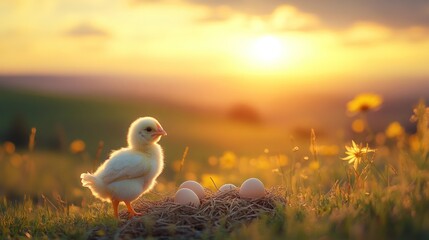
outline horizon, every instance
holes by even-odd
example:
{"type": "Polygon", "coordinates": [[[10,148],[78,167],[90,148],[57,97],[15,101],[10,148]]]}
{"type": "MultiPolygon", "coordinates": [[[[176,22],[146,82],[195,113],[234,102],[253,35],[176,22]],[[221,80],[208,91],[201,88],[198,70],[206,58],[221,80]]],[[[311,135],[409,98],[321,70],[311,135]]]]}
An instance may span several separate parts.
{"type": "MultiPolygon", "coordinates": [[[[214,96],[219,95],[226,96],[225,92],[233,92],[235,89],[216,89],[220,92],[209,92],[214,88],[203,82],[197,83],[205,86],[206,91],[198,91],[194,89],[204,89],[199,86],[189,89],[189,83],[179,83],[176,87],[167,88],[174,91],[162,91],[162,86],[155,89],[159,90],[154,94],[146,94],[145,89],[139,90],[139,86],[150,86],[149,89],[153,89],[157,82],[133,78],[121,78],[120,82],[110,76],[111,81],[105,81],[106,77],[96,76],[14,75],[0,75],[0,88],[22,90],[55,96],[67,96],[73,98],[83,98],[117,101],[149,101],[156,105],[160,104],[164,106],[177,108],[195,113],[199,112],[214,117],[228,117],[228,113],[233,109],[243,105],[258,115],[264,123],[282,128],[286,127],[290,130],[298,131],[310,127],[322,130],[336,129],[337,125],[346,126],[350,124],[353,119],[346,115],[346,104],[358,94],[364,92],[379,94],[384,100],[383,108],[369,117],[374,119],[381,118],[373,124],[375,129],[381,130],[384,125],[393,120],[400,121],[408,130],[411,126],[409,119],[411,113],[410,109],[418,103],[419,99],[428,100],[429,94],[426,90],[429,86],[429,82],[422,79],[403,81],[379,81],[364,85],[355,84],[344,82],[342,87],[338,86],[335,91],[329,88],[322,89],[316,85],[306,86],[307,83],[294,84],[292,93],[282,95],[281,88],[278,95],[263,95],[262,99],[244,98],[242,94],[235,99],[224,98],[221,102],[214,96]],[[332,117],[336,118],[336,125],[329,121],[332,117]],[[175,95],[175,90],[179,94],[175,95]]],[[[164,79],[164,83],[169,84],[168,80],[164,79]]]]}

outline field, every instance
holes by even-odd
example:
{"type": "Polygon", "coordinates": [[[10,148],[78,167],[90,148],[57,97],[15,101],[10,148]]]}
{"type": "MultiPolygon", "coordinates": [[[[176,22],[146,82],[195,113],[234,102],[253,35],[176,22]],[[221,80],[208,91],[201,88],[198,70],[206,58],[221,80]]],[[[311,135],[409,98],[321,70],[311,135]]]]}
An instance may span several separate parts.
{"type": "MultiPolygon", "coordinates": [[[[238,224],[230,232],[220,227],[217,232],[203,233],[200,238],[217,239],[344,239],[429,239],[429,111],[422,100],[415,99],[415,109],[408,109],[415,131],[407,131],[394,119],[382,119],[389,122],[382,130],[373,130],[371,114],[382,104],[367,96],[348,105],[349,111],[354,112],[353,134],[329,133],[331,125],[323,130],[323,137],[319,136],[319,130],[309,127],[299,134],[283,127],[257,123],[245,123],[228,119],[215,110],[209,111],[164,103],[136,100],[107,100],[100,98],[75,98],[7,90],[1,90],[0,99],[1,105],[0,131],[1,135],[0,160],[0,238],[4,239],[113,238],[128,219],[114,220],[111,206],[96,199],[80,184],[79,173],[94,170],[114,150],[125,145],[125,133],[130,122],[143,114],[149,113],[160,120],[168,135],[160,141],[166,153],[166,166],[153,192],[144,196],[142,200],[159,201],[173,195],[179,184],[185,180],[196,180],[212,191],[224,183],[232,183],[238,186],[247,178],[256,177],[263,181],[267,189],[275,187],[286,202],[279,203],[273,215],[262,215],[250,222],[238,224]]],[[[172,233],[171,238],[181,238],[172,233]]]]}

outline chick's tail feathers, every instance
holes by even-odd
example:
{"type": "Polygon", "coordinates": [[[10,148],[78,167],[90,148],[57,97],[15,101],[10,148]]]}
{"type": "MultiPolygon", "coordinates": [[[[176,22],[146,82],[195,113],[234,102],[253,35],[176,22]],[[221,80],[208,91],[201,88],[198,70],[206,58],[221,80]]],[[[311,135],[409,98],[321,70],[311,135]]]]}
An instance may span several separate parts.
{"type": "Polygon", "coordinates": [[[97,180],[97,178],[88,172],[89,173],[83,173],[80,175],[81,181],[83,186],[86,187],[94,186],[96,184],[97,180]]]}
{"type": "Polygon", "coordinates": [[[109,195],[106,191],[106,187],[102,180],[92,174],[88,173],[82,173],[80,176],[82,184],[82,186],[87,187],[89,188],[94,196],[101,199],[105,201],[109,201],[109,195]]]}

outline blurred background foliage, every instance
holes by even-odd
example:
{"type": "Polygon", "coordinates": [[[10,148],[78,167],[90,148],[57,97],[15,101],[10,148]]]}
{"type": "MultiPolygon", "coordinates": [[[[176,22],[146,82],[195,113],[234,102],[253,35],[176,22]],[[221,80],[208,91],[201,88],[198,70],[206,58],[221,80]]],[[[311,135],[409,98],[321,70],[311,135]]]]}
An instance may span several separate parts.
{"type": "Polygon", "coordinates": [[[389,158],[396,145],[409,146],[414,152],[419,150],[422,140],[413,131],[412,127],[402,125],[394,119],[383,120],[392,122],[383,129],[373,129],[368,120],[381,106],[383,102],[382,96],[374,94],[363,94],[340,105],[347,106],[350,127],[335,126],[335,121],[324,129],[300,128],[290,128],[265,122],[260,114],[250,106],[243,104],[237,104],[223,113],[204,109],[194,109],[161,102],[137,100],[111,100],[98,98],[61,96],[28,92],[3,90],[0,96],[2,117],[0,121],[1,130],[0,169],[4,177],[1,182],[0,195],[13,199],[21,199],[24,194],[38,200],[42,194],[51,193],[57,194],[78,205],[91,195],[80,186],[79,173],[95,170],[98,165],[107,158],[110,152],[126,145],[126,134],[129,124],[136,118],[147,114],[158,118],[169,135],[163,138],[160,142],[164,149],[166,166],[155,191],[169,194],[183,180],[198,180],[206,187],[215,189],[212,179],[219,186],[225,183],[232,183],[238,185],[245,179],[251,177],[260,177],[269,186],[284,184],[287,173],[290,187],[303,183],[320,185],[325,192],[339,179],[343,179],[344,171],[339,159],[344,156],[344,144],[350,144],[350,137],[357,142],[369,143],[372,148],[377,148],[377,164],[384,166],[383,162],[389,158]],[[182,156],[186,148],[190,149],[182,156]]]}

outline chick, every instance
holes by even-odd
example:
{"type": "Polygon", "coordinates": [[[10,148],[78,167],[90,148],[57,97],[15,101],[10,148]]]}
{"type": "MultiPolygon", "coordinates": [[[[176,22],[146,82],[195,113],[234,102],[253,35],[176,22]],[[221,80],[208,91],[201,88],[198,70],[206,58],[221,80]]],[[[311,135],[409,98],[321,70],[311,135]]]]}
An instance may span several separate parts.
{"type": "Polygon", "coordinates": [[[83,186],[89,188],[94,196],[104,201],[108,201],[112,202],[115,217],[118,218],[118,206],[122,200],[127,206],[130,217],[141,214],[136,212],[131,205],[131,202],[136,199],[141,195],[152,189],[156,183],[156,179],[162,171],[164,166],[163,155],[163,151],[161,147],[158,143],[161,137],[167,134],[156,119],[149,117],[143,117],[134,121],[129,127],[127,139],[129,146],[116,151],[112,152],[110,156],[93,174],[89,173],[82,173],[80,177],[83,186]]]}

